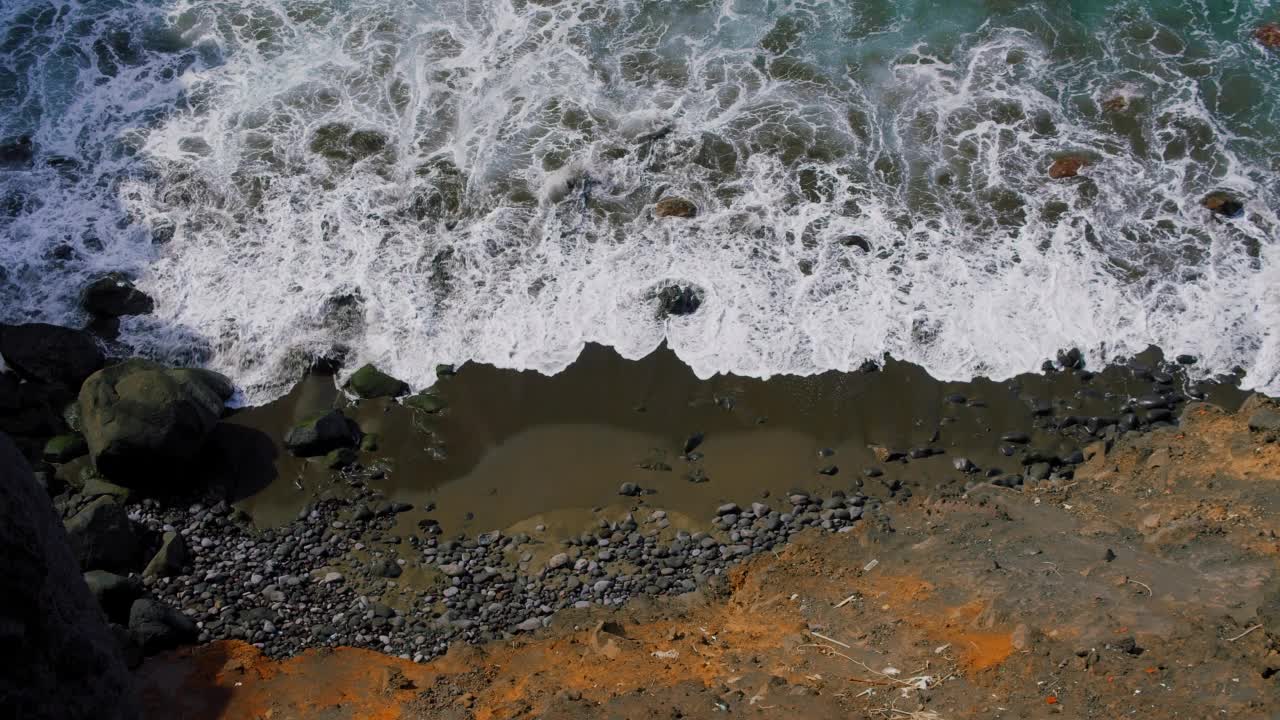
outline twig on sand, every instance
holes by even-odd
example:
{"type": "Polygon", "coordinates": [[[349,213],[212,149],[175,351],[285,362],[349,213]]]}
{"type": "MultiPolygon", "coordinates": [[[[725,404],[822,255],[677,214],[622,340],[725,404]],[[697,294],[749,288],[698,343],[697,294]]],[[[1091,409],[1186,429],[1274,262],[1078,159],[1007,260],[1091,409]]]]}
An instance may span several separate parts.
{"type": "Polygon", "coordinates": [[[811,631],[811,634],[821,639],[834,643],[843,647],[847,649],[851,649],[851,646],[845,643],[817,632],[811,631]]]}
{"type": "Polygon", "coordinates": [[[861,594],[856,592],[849,596],[834,606],[835,609],[839,609],[857,598],[861,594]]]}
{"type": "MultiPolygon", "coordinates": [[[[807,644],[799,647],[812,647],[819,648],[828,653],[845,659],[859,666],[868,672],[886,679],[887,683],[882,683],[871,680],[860,680],[853,678],[849,679],[870,684],[892,684],[907,688],[927,689],[939,682],[938,678],[931,676],[920,676],[909,678],[904,680],[883,672],[877,671],[860,661],[841,652],[830,646],[821,644],[807,644]]],[[[820,637],[817,633],[811,633],[820,637]]]]}
{"type": "Polygon", "coordinates": [[[1150,586],[1146,585],[1146,584],[1136,580],[1126,578],[1126,582],[1138,585],[1146,589],[1149,596],[1153,596],[1153,592],[1150,586]]]}
{"type": "Polygon", "coordinates": [[[1225,639],[1229,642],[1233,642],[1242,638],[1248,635],[1258,629],[1263,627],[1263,625],[1259,624],[1253,626],[1249,628],[1237,635],[1233,637],[1225,639]]]}

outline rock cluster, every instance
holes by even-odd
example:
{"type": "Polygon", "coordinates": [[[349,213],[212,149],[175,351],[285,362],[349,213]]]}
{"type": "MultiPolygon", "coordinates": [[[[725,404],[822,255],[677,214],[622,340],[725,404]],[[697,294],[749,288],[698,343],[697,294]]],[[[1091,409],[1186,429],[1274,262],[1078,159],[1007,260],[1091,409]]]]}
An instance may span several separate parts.
{"type": "Polygon", "coordinates": [[[638,510],[615,520],[600,519],[594,530],[550,546],[527,535],[492,533],[446,540],[431,520],[422,521],[419,532],[404,538],[390,534],[396,512],[409,509],[366,491],[355,503],[330,500],[316,504],[287,526],[258,533],[234,518],[224,504],[173,509],[147,500],[139,519],[148,529],[185,538],[191,563],[178,575],[143,577],[151,593],[195,622],[201,641],[235,637],[257,644],[273,655],[288,655],[313,646],[354,645],[421,660],[443,653],[452,641],[482,642],[541,628],[557,610],[594,604],[619,605],[635,595],[685,594],[721,577],[731,565],[784,543],[792,534],[811,527],[834,531],[852,528],[867,513],[877,513],[878,502],[860,495],[819,497],[796,490],[776,509],[760,502],[744,509],[729,503],[717,508],[707,532],[672,532],[664,510],[638,510]],[[406,584],[396,580],[410,571],[435,581],[406,584]]]}

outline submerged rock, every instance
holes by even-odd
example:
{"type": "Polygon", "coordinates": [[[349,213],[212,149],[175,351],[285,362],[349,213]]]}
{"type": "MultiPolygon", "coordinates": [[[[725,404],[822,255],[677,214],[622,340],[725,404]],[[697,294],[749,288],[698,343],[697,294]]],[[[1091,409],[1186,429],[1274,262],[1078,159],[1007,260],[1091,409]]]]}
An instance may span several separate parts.
{"type": "Polygon", "coordinates": [[[1268,23],[1256,29],[1254,33],[1255,38],[1264,46],[1276,50],[1280,50],[1280,24],[1276,23],[1268,23]]]}
{"type": "Polygon", "coordinates": [[[355,372],[347,381],[346,388],[361,399],[371,399],[385,397],[398,397],[408,393],[410,388],[405,382],[384,373],[371,364],[366,364],[355,372]]]}
{"type": "Polygon", "coordinates": [[[1227,192],[1215,192],[1206,196],[1202,202],[1203,206],[1216,214],[1229,218],[1238,218],[1244,214],[1244,204],[1227,192]]]}
{"type": "Polygon", "coordinates": [[[77,388],[92,374],[104,365],[104,356],[92,335],[83,331],[49,324],[34,323],[21,325],[0,325],[0,352],[8,366],[25,379],[77,388]]]}
{"type": "Polygon", "coordinates": [[[214,372],[198,369],[171,369],[149,361],[134,359],[103,369],[84,382],[79,399],[84,434],[95,465],[102,474],[119,482],[134,483],[164,469],[165,463],[188,461],[199,451],[220,417],[234,389],[229,380],[214,372]]]}
{"type": "Polygon", "coordinates": [[[128,278],[118,273],[111,273],[94,281],[87,286],[82,295],[82,306],[89,312],[99,316],[112,317],[147,314],[154,310],[154,302],[150,297],[138,290],[128,278]]]}
{"type": "Polygon", "coordinates": [[[446,400],[428,391],[417,394],[405,399],[403,403],[405,406],[431,414],[437,413],[447,407],[446,400]]]}
{"type": "Polygon", "coordinates": [[[294,456],[307,457],[324,455],[336,449],[356,447],[360,439],[360,429],[356,423],[342,414],[339,410],[332,410],[324,414],[298,424],[287,432],[284,439],[284,444],[294,456]]]}
{"type": "Polygon", "coordinates": [[[700,307],[702,303],[702,292],[699,288],[683,285],[670,285],[658,291],[657,296],[659,306],[658,317],[685,316],[695,313],[700,307]]]}
{"type": "Polygon", "coordinates": [[[1063,179],[1076,177],[1080,171],[1087,163],[1084,157],[1077,155],[1069,155],[1058,158],[1053,162],[1048,171],[1049,176],[1054,179],[1063,179]]]}
{"type": "Polygon", "coordinates": [[[691,218],[695,217],[698,211],[697,206],[685,198],[673,196],[661,198],[655,205],[654,212],[656,217],[668,217],[691,218]]]}
{"type": "Polygon", "coordinates": [[[31,167],[34,155],[31,137],[23,135],[15,139],[0,142],[0,167],[13,168],[31,167]]]}

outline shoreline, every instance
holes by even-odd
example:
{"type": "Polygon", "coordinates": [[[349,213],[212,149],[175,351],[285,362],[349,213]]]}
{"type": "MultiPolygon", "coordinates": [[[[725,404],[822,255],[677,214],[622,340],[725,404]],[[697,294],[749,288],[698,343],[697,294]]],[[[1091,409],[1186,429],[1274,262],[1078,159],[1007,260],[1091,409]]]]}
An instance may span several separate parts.
{"type": "Polygon", "coordinates": [[[71,520],[96,497],[117,493],[151,550],[174,555],[165,571],[120,580],[176,609],[190,621],[189,641],[245,640],[274,656],[288,656],[310,647],[361,646],[422,662],[442,654],[453,641],[485,642],[539,629],[561,609],[620,606],[633,597],[692,593],[721,582],[730,568],[809,529],[844,533],[869,522],[890,530],[895,512],[918,498],[959,497],[980,486],[1053,489],[1067,486],[1092,445],[1174,426],[1184,405],[1205,397],[1232,411],[1245,395],[1228,384],[1191,384],[1155,354],[1093,373],[1069,355],[1068,366],[1006,382],[942,383],[906,362],[811,378],[698,378],[669,351],[631,362],[595,345],[568,373],[551,377],[470,365],[448,374],[424,404],[390,398],[352,399],[325,374],[311,374],[280,402],[232,411],[217,422],[175,495],[119,488],[94,473],[87,457],[56,467],[66,486],[54,503],[71,520]],[[293,456],[281,439],[304,418],[336,412],[359,428],[359,449],[308,458],[293,456]]]}

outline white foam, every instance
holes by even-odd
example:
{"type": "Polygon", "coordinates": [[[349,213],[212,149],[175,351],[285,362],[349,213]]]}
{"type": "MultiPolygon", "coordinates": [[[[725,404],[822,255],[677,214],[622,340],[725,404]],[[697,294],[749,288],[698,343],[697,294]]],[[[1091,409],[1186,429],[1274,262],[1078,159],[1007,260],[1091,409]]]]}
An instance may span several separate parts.
{"type": "MultiPolygon", "coordinates": [[[[346,345],[354,367],[369,361],[419,387],[433,383],[436,364],[475,361],[554,374],[570,364],[587,341],[609,344],[628,357],[644,356],[665,340],[701,377],[726,372],[756,376],[847,369],[885,353],[920,364],[939,378],[1002,377],[1034,369],[1060,347],[1080,346],[1094,365],[1155,346],[1200,357],[1197,373],[1246,368],[1246,385],[1279,395],[1276,187],[1266,179],[1275,153],[1247,124],[1211,106],[1199,84],[1153,53],[1133,63],[1122,25],[1101,39],[1109,52],[1067,62],[1035,32],[989,22],[953,46],[899,18],[852,44],[839,31],[865,20],[849,7],[802,3],[780,10],[728,0],[711,9],[622,0],[576,3],[297,3],[280,0],[107,12],[104,26],[171,24],[187,29],[182,49],[158,52],[110,77],[82,67],[69,89],[22,105],[44,110],[35,138],[42,151],[87,157],[90,173],[72,182],[50,169],[0,174],[0,191],[19,189],[45,202],[6,223],[4,317],[73,320],[76,289],[96,271],[125,269],[158,301],[156,315],[126,321],[123,338],[143,353],[205,363],[236,378],[252,403],[286,390],[310,357],[346,345]],[[652,291],[669,282],[694,283],[704,290],[704,306],[693,316],[659,321],[652,291]],[[385,139],[346,159],[316,153],[313,140],[338,124],[385,139]],[[1212,189],[1230,189],[1248,200],[1247,217],[1221,222],[1199,204],[1212,189]],[[782,65],[759,47],[782,13],[802,27],[782,65]],[[667,194],[686,196],[700,207],[695,220],[654,218],[651,205],[667,194]],[[1119,93],[1141,108],[1128,132],[1097,109],[1097,101],[1119,93]],[[1054,155],[1087,153],[1083,179],[1054,182],[1045,176],[1054,155]],[[69,237],[80,257],[50,261],[48,249],[69,237]],[[176,226],[172,241],[153,247],[149,227],[176,226]],[[1182,158],[1170,154],[1185,136],[1203,145],[1182,158]],[[856,233],[873,247],[869,254],[840,240],[856,233]],[[98,234],[101,250],[84,245],[85,227],[98,234]]],[[[1187,29],[1216,51],[1217,73],[1250,71],[1280,88],[1264,59],[1187,29]]],[[[57,64],[51,53],[40,57],[30,77],[44,83],[57,64]]],[[[13,26],[37,1],[0,11],[0,27],[13,26]]],[[[0,137],[21,129],[21,113],[0,116],[0,137]]],[[[73,43],[94,56],[93,34],[73,43]]]]}

